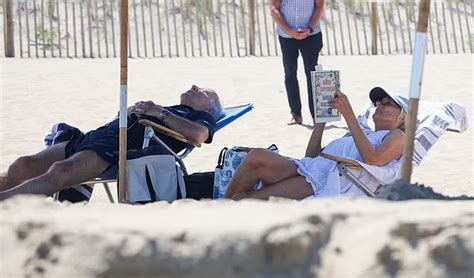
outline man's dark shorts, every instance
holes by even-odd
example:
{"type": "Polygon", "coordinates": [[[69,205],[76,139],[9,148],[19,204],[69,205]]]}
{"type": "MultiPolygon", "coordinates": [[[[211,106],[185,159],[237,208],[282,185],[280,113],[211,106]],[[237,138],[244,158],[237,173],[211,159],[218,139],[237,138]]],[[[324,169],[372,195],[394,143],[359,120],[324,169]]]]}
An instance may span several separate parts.
{"type": "Polygon", "coordinates": [[[113,129],[107,126],[104,126],[98,129],[84,134],[81,132],[74,131],[74,133],[71,139],[66,146],[65,153],[65,158],[68,158],[76,153],[80,152],[84,150],[93,150],[97,155],[110,164],[114,164],[118,163],[118,159],[119,133],[117,129],[113,129]]]}

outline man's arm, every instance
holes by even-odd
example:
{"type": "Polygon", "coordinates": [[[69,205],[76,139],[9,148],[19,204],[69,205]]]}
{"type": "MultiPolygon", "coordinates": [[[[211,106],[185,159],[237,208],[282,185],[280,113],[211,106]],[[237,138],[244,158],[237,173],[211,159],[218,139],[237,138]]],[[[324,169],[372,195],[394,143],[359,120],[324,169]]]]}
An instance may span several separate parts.
{"type": "Polygon", "coordinates": [[[310,26],[313,30],[315,28],[320,21],[323,14],[324,8],[325,0],[315,0],[315,5],[316,7],[314,13],[310,22],[310,26]]]}
{"type": "Polygon", "coordinates": [[[303,39],[308,35],[305,35],[294,30],[289,27],[286,21],[283,17],[280,12],[280,8],[281,0],[270,0],[270,14],[277,25],[286,33],[292,37],[296,39],[303,39]]]}
{"type": "Polygon", "coordinates": [[[208,128],[204,126],[174,114],[170,113],[163,117],[162,118],[162,113],[163,107],[154,103],[150,101],[145,102],[139,102],[133,106],[132,113],[148,115],[159,119],[169,128],[183,135],[192,142],[196,144],[200,144],[205,142],[209,136],[209,132],[208,128]]]}

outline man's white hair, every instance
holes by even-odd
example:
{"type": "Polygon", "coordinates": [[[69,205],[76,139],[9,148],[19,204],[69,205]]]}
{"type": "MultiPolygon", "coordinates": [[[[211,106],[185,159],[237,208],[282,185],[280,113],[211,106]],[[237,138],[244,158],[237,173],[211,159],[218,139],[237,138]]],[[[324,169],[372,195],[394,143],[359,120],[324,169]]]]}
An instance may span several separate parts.
{"type": "Polygon", "coordinates": [[[220,119],[223,115],[223,106],[222,102],[218,96],[217,99],[211,98],[210,100],[211,106],[213,111],[211,115],[216,121],[220,119]]]}

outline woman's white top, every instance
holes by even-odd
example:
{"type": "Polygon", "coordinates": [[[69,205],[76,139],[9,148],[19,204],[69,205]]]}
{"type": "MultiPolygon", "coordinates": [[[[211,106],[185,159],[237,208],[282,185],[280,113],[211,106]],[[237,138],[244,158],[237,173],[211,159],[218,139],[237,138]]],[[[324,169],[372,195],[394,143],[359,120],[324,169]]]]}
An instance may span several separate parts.
{"type": "MultiPolygon", "coordinates": [[[[362,196],[366,196],[363,192],[346,177],[344,175],[340,177],[336,162],[319,156],[314,158],[306,157],[300,160],[292,160],[298,167],[297,171],[300,175],[305,177],[307,182],[311,184],[315,197],[326,197],[342,195],[362,196]]],[[[394,160],[383,166],[379,166],[369,165],[364,162],[355,144],[353,137],[349,135],[333,141],[324,148],[323,152],[330,155],[356,160],[360,163],[363,169],[355,170],[350,170],[374,192],[379,184],[383,184],[392,183],[400,177],[401,167],[401,159],[394,160]]],[[[375,148],[378,148],[389,131],[387,130],[379,131],[366,131],[366,136],[375,148]]]]}

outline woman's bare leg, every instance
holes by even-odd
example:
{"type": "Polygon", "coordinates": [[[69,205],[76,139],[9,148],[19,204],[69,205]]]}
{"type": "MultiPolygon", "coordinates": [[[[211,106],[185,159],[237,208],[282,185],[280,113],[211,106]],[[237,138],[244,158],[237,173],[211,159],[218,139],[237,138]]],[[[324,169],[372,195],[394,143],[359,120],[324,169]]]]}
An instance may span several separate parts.
{"type": "Polygon", "coordinates": [[[17,159],[12,163],[6,172],[0,174],[0,192],[14,187],[25,181],[43,174],[47,171],[54,162],[64,160],[65,158],[65,147],[68,142],[63,142],[52,146],[33,155],[24,156],[17,159]]]}
{"type": "Polygon", "coordinates": [[[225,198],[232,198],[241,193],[249,192],[260,179],[265,185],[277,183],[278,182],[293,177],[298,176],[297,167],[295,164],[286,158],[280,155],[264,149],[254,149],[248,153],[242,165],[238,169],[235,175],[232,179],[225,195],[225,198]]]}
{"type": "Polygon", "coordinates": [[[261,199],[266,200],[271,196],[278,197],[282,197],[300,200],[314,194],[312,187],[306,180],[304,176],[296,176],[278,182],[273,184],[267,185],[261,190],[244,193],[239,195],[234,195],[236,200],[247,198],[261,199]]]}

